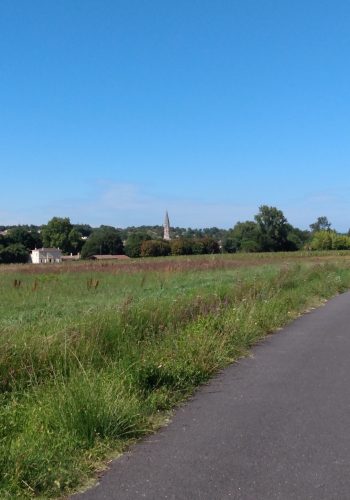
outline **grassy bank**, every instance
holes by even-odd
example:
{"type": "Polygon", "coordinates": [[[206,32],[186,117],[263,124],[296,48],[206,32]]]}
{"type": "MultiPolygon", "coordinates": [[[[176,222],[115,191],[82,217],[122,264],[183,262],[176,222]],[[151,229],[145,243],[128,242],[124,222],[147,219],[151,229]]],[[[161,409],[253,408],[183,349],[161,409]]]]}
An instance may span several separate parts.
{"type": "Polygon", "coordinates": [[[333,256],[299,257],[279,256],[274,260],[270,256],[246,265],[237,259],[171,259],[164,268],[163,260],[153,261],[150,268],[140,261],[138,271],[127,267],[94,268],[65,268],[49,273],[26,267],[0,269],[0,399],[0,498],[7,498],[32,496],[57,497],[77,487],[89,477],[105,457],[122,450],[135,439],[154,429],[163,421],[167,411],[193,391],[194,387],[210,378],[217,370],[245,354],[251,345],[297,316],[301,312],[329,297],[350,287],[350,269],[347,257],[333,256]]]}

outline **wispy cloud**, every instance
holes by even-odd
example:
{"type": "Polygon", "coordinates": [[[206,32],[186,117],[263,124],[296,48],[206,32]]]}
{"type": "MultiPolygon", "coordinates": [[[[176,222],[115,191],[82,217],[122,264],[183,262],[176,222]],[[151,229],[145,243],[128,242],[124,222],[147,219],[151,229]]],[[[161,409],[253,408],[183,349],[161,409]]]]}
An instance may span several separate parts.
{"type": "Polygon", "coordinates": [[[309,192],[294,199],[286,202],[284,207],[289,220],[293,224],[302,227],[308,227],[310,223],[314,222],[319,216],[327,216],[334,228],[340,231],[347,231],[350,226],[350,216],[347,215],[350,213],[350,187],[345,186],[337,188],[331,188],[317,192],[309,192]]]}
{"type": "MultiPolygon", "coordinates": [[[[99,180],[86,187],[84,196],[73,198],[55,199],[48,203],[36,203],[24,210],[20,209],[11,212],[7,209],[0,211],[0,224],[35,223],[39,224],[46,223],[53,215],[70,217],[73,222],[82,222],[97,226],[101,224],[107,224],[119,227],[162,224],[165,210],[168,209],[172,225],[186,227],[203,227],[216,226],[226,228],[232,227],[237,221],[251,220],[258,211],[258,203],[249,202],[245,204],[185,198],[181,194],[171,195],[153,193],[150,187],[140,184],[110,182],[106,180],[99,180]]],[[[338,189],[332,188],[318,192],[301,193],[294,197],[277,202],[277,206],[283,210],[290,223],[306,229],[318,216],[326,215],[332,223],[333,227],[341,231],[347,231],[350,226],[347,215],[350,211],[350,188],[345,186],[338,189]]],[[[266,204],[273,204],[266,200],[266,204]]]]}
{"type": "MultiPolygon", "coordinates": [[[[199,227],[209,226],[232,227],[235,221],[244,219],[251,216],[254,207],[246,205],[197,201],[190,200],[179,196],[156,195],[149,192],[144,186],[136,184],[113,183],[109,184],[102,182],[99,186],[95,194],[93,202],[84,207],[84,213],[93,219],[119,226],[151,224],[162,224],[165,210],[169,211],[173,225],[199,227]]],[[[79,213],[82,210],[78,208],[79,213]]]]}

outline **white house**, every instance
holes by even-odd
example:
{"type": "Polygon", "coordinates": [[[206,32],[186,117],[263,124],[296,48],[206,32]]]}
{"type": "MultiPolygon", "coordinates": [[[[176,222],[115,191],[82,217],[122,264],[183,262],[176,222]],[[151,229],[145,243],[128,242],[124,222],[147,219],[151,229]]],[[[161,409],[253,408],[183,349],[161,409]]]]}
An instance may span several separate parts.
{"type": "Polygon", "coordinates": [[[42,248],[40,249],[35,249],[31,251],[30,259],[33,264],[39,264],[44,263],[42,264],[53,263],[62,263],[62,254],[60,249],[56,248],[42,248]]]}

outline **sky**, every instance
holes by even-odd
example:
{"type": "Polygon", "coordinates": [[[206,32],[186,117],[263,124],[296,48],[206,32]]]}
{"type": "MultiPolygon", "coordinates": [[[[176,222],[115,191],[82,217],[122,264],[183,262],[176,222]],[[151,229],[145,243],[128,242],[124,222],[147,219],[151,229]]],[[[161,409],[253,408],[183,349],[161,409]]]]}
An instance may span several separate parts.
{"type": "Polygon", "coordinates": [[[350,223],[350,2],[345,0],[32,0],[0,0],[0,225],[45,223],[54,216],[69,217],[73,223],[107,224],[119,227],[162,224],[166,208],[173,226],[231,228],[236,222],[252,219],[262,204],[279,207],[292,225],[306,229],[318,216],[326,215],[338,231],[348,231],[350,223]]]}

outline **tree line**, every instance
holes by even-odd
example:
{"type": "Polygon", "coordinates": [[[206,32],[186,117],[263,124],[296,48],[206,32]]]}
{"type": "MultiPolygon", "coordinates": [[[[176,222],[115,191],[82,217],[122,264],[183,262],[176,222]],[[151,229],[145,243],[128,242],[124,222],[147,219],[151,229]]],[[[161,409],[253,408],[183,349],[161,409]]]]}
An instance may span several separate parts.
{"type": "Polygon", "coordinates": [[[252,221],[237,222],[232,229],[226,230],[215,227],[200,229],[183,228],[177,227],[171,228],[171,241],[163,241],[163,226],[147,226],[120,228],[104,225],[94,228],[87,224],[72,224],[69,218],[53,217],[45,226],[0,226],[0,263],[28,262],[30,250],[44,246],[58,248],[65,254],[81,254],[81,258],[87,258],[97,254],[125,254],[133,258],[155,256],[205,254],[215,253],[296,251],[301,249],[314,250],[335,250],[350,249],[350,232],[346,234],[337,233],[325,216],[320,217],[305,230],[294,227],[288,222],[282,211],[275,207],[262,205],[252,221]]]}

